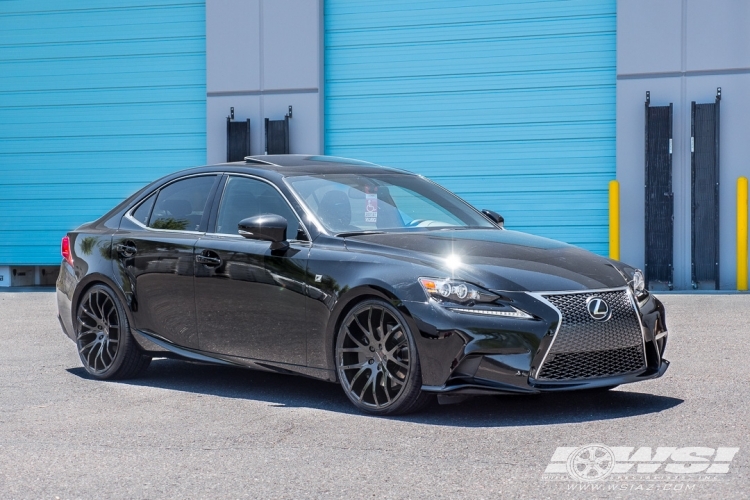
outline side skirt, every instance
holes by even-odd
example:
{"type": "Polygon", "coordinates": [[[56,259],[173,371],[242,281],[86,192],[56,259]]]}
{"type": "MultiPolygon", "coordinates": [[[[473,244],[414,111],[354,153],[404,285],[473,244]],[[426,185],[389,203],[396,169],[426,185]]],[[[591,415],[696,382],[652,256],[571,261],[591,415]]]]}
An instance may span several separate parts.
{"type": "Polygon", "coordinates": [[[171,354],[184,359],[229,366],[240,367],[269,372],[304,376],[331,382],[336,382],[335,374],[332,370],[275,362],[236,357],[204,352],[179,346],[167,340],[153,334],[137,330],[131,330],[139,343],[151,356],[158,357],[171,354]]]}

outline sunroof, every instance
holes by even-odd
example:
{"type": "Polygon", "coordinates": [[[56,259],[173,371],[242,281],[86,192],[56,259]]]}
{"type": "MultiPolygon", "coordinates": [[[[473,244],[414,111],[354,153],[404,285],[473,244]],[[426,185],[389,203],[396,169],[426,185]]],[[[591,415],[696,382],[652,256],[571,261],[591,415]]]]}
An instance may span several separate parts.
{"type": "Polygon", "coordinates": [[[274,163],[256,158],[251,156],[246,156],[244,159],[246,163],[250,163],[266,165],[275,165],[274,163]]]}
{"type": "Polygon", "coordinates": [[[373,163],[360,160],[353,159],[334,156],[317,155],[305,158],[310,161],[315,161],[327,163],[337,163],[354,165],[371,166],[380,166],[373,163]]]}

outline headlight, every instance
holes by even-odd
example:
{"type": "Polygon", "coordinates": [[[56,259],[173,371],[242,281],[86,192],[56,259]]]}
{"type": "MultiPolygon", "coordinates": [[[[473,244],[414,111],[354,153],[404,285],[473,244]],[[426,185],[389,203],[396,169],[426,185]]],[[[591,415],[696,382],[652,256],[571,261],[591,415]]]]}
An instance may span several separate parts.
{"type": "Polygon", "coordinates": [[[419,282],[428,297],[432,298],[446,306],[452,311],[458,313],[518,318],[523,319],[534,319],[531,315],[501,301],[497,302],[500,296],[470,283],[451,279],[419,278],[419,282]]]}
{"type": "Polygon", "coordinates": [[[643,274],[641,270],[636,269],[633,275],[633,288],[635,292],[640,294],[645,291],[645,279],[643,274]]]}
{"type": "Polygon", "coordinates": [[[634,292],[637,297],[642,297],[646,292],[645,283],[645,279],[643,274],[641,270],[635,269],[633,272],[630,284],[634,292]]]}
{"type": "Polygon", "coordinates": [[[486,303],[493,302],[500,297],[493,293],[466,282],[447,279],[423,278],[419,278],[420,283],[427,295],[441,302],[450,302],[462,304],[470,302],[482,302],[486,303]]]}

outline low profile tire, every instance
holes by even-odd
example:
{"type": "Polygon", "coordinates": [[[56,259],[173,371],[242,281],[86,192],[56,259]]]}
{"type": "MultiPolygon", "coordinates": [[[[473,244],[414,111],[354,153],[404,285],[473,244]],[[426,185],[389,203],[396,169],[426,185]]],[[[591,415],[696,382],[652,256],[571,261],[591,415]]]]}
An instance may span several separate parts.
{"type": "Polygon", "coordinates": [[[82,296],[76,312],[76,345],[83,366],[92,377],[99,379],[124,379],[136,377],[145,371],[151,361],[151,357],[144,355],[132,336],[126,314],[116,295],[108,286],[99,284],[89,288],[82,296]]]}
{"type": "Polygon", "coordinates": [[[420,364],[413,336],[404,317],[395,307],[380,299],[371,299],[359,303],[345,316],[337,333],[336,344],[336,359],[338,378],[347,396],[359,410],[376,415],[391,415],[411,413],[421,410],[428,405],[432,398],[430,394],[421,392],[422,381],[420,364]]]}

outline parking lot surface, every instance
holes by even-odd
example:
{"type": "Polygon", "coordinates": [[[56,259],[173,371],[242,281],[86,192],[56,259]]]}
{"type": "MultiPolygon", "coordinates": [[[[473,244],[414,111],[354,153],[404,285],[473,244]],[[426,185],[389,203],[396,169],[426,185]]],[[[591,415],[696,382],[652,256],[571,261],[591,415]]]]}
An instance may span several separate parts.
{"type": "Polygon", "coordinates": [[[155,360],[143,378],[124,382],[99,382],[87,378],[71,341],[59,330],[53,292],[0,293],[0,498],[607,498],[750,498],[750,357],[750,295],[663,295],[670,334],[666,357],[673,363],[663,378],[617,388],[609,393],[574,393],[528,397],[483,397],[450,406],[434,405],[422,414],[381,419],[357,413],[337,385],[295,377],[161,359],[155,360]],[[651,462],[659,467],[657,474],[611,474],[600,481],[588,483],[573,481],[570,475],[545,474],[551,464],[565,464],[552,458],[558,447],[576,448],[595,443],[614,449],[667,448],[695,448],[688,463],[651,456],[651,462]],[[699,474],[702,464],[717,464],[715,450],[721,448],[740,448],[727,462],[728,473],[699,474]],[[677,474],[664,472],[669,463],[684,470],[677,474]]]}

